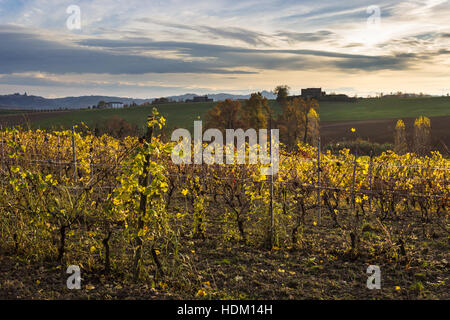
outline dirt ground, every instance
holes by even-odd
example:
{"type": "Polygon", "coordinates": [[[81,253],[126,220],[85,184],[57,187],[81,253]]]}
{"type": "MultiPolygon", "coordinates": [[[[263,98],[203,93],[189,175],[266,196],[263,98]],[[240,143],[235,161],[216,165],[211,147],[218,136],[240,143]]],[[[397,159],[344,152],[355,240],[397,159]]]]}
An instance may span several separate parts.
{"type": "Polygon", "coordinates": [[[52,118],[56,117],[62,114],[73,112],[69,110],[67,111],[56,111],[34,112],[21,113],[13,114],[0,115],[0,124],[5,127],[19,125],[23,126],[40,120],[52,118]]]}
{"type": "Polygon", "coordinates": [[[438,235],[427,240],[419,238],[408,246],[406,256],[401,259],[392,259],[382,255],[370,253],[367,245],[358,258],[353,258],[346,254],[341,232],[337,229],[332,229],[328,223],[308,231],[307,237],[312,245],[309,249],[286,247],[269,250],[237,243],[224,243],[216,239],[213,228],[205,240],[193,240],[187,236],[183,241],[184,245],[180,252],[192,271],[169,278],[161,278],[157,281],[145,280],[138,283],[124,279],[123,275],[114,272],[107,276],[98,271],[82,269],[82,290],[67,290],[65,268],[55,263],[29,264],[23,257],[5,252],[0,253],[0,299],[196,299],[278,299],[282,300],[323,299],[362,299],[366,300],[379,299],[435,299],[446,300],[450,299],[449,278],[449,238],[443,234],[438,235]],[[367,271],[368,265],[379,265],[381,272],[381,290],[370,290],[366,287],[368,276],[367,271]],[[204,291],[199,296],[199,290],[204,291]]]}
{"type": "MultiPolygon", "coordinates": [[[[321,122],[320,125],[321,138],[324,145],[337,142],[354,139],[350,130],[351,128],[355,128],[358,136],[363,139],[379,143],[393,143],[394,137],[394,132],[397,119],[383,119],[381,120],[349,121],[341,122],[321,122]]],[[[450,116],[445,116],[441,117],[430,117],[432,130],[432,143],[433,149],[448,155],[450,147],[450,129],[449,131],[450,116]]],[[[408,141],[412,141],[414,122],[415,118],[404,118],[408,141]]]]}

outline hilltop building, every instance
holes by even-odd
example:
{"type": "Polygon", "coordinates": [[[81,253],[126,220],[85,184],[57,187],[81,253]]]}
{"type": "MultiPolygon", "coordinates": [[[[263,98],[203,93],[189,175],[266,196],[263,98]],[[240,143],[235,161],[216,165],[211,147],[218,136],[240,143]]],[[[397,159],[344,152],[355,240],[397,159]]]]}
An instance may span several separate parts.
{"type": "Polygon", "coordinates": [[[301,95],[299,96],[289,96],[287,100],[291,100],[295,98],[310,99],[315,99],[318,101],[324,101],[347,102],[356,102],[358,98],[354,97],[349,97],[348,95],[342,94],[327,94],[320,88],[309,88],[305,89],[301,89],[301,95]]]}
{"type": "Polygon", "coordinates": [[[157,98],[152,101],[153,106],[154,105],[159,104],[165,104],[173,102],[170,98],[163,97],[161,98],[157,98]]]}
{"type": "Polygon", "coordinates": [[[125,107],[123,106],[125,105],[121,102],[109,102],[106,104],[106,108],[111,108],[116,109],[125,107]]]}
{"type": "Polygon", "coordinates": [[[305,99],[316,99],[318,100],[326,95],[326,92],[323,92],[321,88],[308,88],[306,89],[302,89],[301,92],[301,97],[305,99]]]}
{"type": "Polygon", "coordinates": [[[213,99],[208,98],[208,96],[206,95],[204,96],[196,96],[192,99],[188,99],[187,98],[186,103],[193,102],[213,102],[213,99]]]}

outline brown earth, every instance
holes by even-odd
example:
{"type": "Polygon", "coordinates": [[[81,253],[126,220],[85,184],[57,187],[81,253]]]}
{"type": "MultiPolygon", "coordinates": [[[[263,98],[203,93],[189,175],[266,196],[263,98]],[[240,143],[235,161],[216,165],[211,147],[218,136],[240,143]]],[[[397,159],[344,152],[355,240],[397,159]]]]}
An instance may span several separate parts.
{"type": "Polygon", "coordinates": [[[32,112],[29,112],[12,114],[0,115],[0,124],[5,127],[19,125],[23,126],[41,120],[56,117],[60,114],[74,112],[69,110],[59,111],[32,112]]]}
{"type": "MultiPolygon", "coordinates": [[[[372,142],[383,143],[393,143],[394,137],[394,132],[397,119],[380,119],[378,120],[352,121],[338,122],[322,122],[320,127],[322,141],[324,145],[354,139],[351,128],[355,128],[358,137],[372,142]]],[[[444,116],[440,117],[430,117],[432,129],[432,141],[433,149],[438,150],[445,154],[449,155],[450,143],[450,116],[444,116]]],[[[412,141],[413,129],[415,118],[404,118],[407,134],[408,141],[412,141]]]]}
{"type": "MultiPolygon", "coordinates": [[[[207,227],[207,236],[205,240],[194,240],[182,232],[183,246],[179,249],[185,263],[192,271],[160,279],[154,283],[148,278],[137,283],[125,279],[119,272],[113,271],[109,276],[96,269],[82,268],[82,290],[68,290],[66,286],[67,275],[64,267],[55,262],[43,262],[33,263],[14,253],[0,250],[0,299],[207,299],[279,299],[283,300],[320,299],[391,299],[395,300],[412,299],[449,299],[448,247],[449,243],[448,235],[435,225],[428,226],[433,237],[423,238],[418,227],[417,234],[408,244],[405,257],[389,257],[377,249],[374,254],[369,251],[378,247],[371,244],[372,237],[382,235],[382,231],[375,229],[366,232],[361,253],[356,259],[346,253],[346,238],[339,229],[333,227],[332,219],[325,215],[322,225],[313,227],[312,220],[308,219],[304,237],[308,247],[281,247],[268,250],[242,243],[222,243],[217,235],[220,226],[211,223],[207,227]],[[382,290],[369,290],[366,286],[368,276],[366,270],[369,265],[378,265],[382,273],[382,290]],[[200,289],[204,291],[204,295],[197,295],[200,289]]],[[[417,222],[418,217],[413,215],[406,220],[417,222]]],[[[395,227],[403,228],[398,220],[395,227]]]]}

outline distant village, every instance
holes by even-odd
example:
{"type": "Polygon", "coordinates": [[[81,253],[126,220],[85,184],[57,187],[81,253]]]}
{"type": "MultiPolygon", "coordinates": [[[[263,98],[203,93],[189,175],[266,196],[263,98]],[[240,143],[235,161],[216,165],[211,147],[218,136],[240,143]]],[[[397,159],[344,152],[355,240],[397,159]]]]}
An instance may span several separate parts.
{"type": "MultiPolygon", "coordinates": [[[[295,98],[310,99],[315,99],[319,101],[352,102],[356,102],[363,97],[355,96],[351,97],[345,94],[327,93],[320,88],[306,88],[301,90],[301,94],[288,96],[287,99],[291,100],[295,98]]],[[[156,105],[179,103],[197,103],[214,102],[214,100],[206,95],[194,96],[192,98],[184,99],[176,99],[169,97],[165,97],[157,98],[139,105],[145,106],[156,105]]],[[[134,101],[130,103],[128,98],[128,104],[121,101],[99,101],[96,105],[92,105],[77,109],[121,109],[129,107],[134,107],[139,106],[134,101]]],[[[406,98],[431,97],[431,95],[420,93],[419,94],[413,93],[392,92],[388,94],[379,93],[374,96],[369,96],[366,98],[406,98]]],[[[37,108],[29,111],[42,112],[56,110],[69,110],[68,106],[58,108],[37,108]]],[[[23,95],[17,93],[4,96],[2,97],[26,97],[31,98],[25,92],[23,95]]],[[[5,107],[0,104],[0,108],[5,108],[5,107]]],[[[42,100],[42,97],[35,97],[42,100]]]]}
{"type": "MultiPolygon", "coordinates": [[[[354,102],[358,101],[356,97],[350,97],[344,94],[328,94],[321,89],[323,88],[309,88],[301,90],[301,95],[297,96],[289,96],[289,99],[300,97],[304,99],[315,99],[319,101],[331,101],[354,102]]],[[[158,98],[154,99],[151,103],[153,105],[157,105],[173,103],[196,103],[213,102],[214,100],[206,95],[201,96],[195,96],[191,99],[179,100],[172,99],[167,97],[158,98]]],[[[105,102],[101,101],[95,108],[103,109],[104,108],[123,108],[128,106],[120,102],[105,102]]]]}
{"type": "MultiPolygon", "coordinates": [[[[295,96],[289,96],[289,99],[297,98],[299,97],[305,99],[315,99],[319,101],[330,101],[353,102],[357,102],[357,97],[350,97],[344,94],[328,94],[320,88],[307,88],[301,90],[301,95],[295,96]]],[[[181,100],[176,100],[166,97],[159,98],[155,99],[150,103],[153,105],[157,105],[173,103],[192,103],[213,102],[214,100],[206,95],[203,96],[196,96],[191,99],[181,100]]],[[[126,105],[120,102],[110,102],[106,103],[98,104],[97,108],[122,108],[126,105]]]]}
{"type": "Polygon", "coordinates": [[[192,98],[194,99],[189,99],[176,101],[172,99],[168,98],[162,98],[154,99],[152,102],[153,105],[171,103],[178,103],[176,102],[183,103],[192,103],[209,102],[213,102],[214,100],[210,98],[206,95],[202,96],[196,96],[192,98]]]}
{"type": "MultiPolygon", "coordinates": [[[[179,101],[169,98],[163,97],[154,99],[151,103],[152,105],[156,105],[174,103],[194,103],[207,102],[211,102],[215,101],[206,95],[204,96],[196,96],[192,98],[194,99],[178,100],[179,101]]],[[[96,106],[92,106],[93,109],[115,109],[127,107],[132,106],[136,106],[136,104],[127,105],[121,102],[108,102],[102,101],[96,106]]],[[[148,102],[143,105],[149,104],[148,102]]]]}
{"type": "MultiPolygon", "coordinates": [[[[301,90],[301,95],[293,95],[288,97],[288,99],[300,98],[305,99],[315,99],[319,101],[351,102],[357,102],[359,98],[357,96],[351,97],[345,94],[327,93],[320,88],[306,88],[301,90]]],[[[176,100],[169,97],[163,97],[154,99],[151,103],[151,105],[156,105],[178,103],[196,103],[213,102],[214,100],[206,95],[201,96],[195,96],[191,99],[180,100],[176,100]]],[[[383,98],[396,97],[401,98],[428,97],[431,95],[421,94],[396,92],[396,93],[385,94],[381,93],[375,96],[374,98],[383,98]]],[[[103,102],[94,108],[123,108],[129,106],[120,102],[103,102]]],[[[145,103],[145,105],[149,105],[149,103],[145,103]]],[[[130,106],[137,106],[135,104],[130,106]]]]}

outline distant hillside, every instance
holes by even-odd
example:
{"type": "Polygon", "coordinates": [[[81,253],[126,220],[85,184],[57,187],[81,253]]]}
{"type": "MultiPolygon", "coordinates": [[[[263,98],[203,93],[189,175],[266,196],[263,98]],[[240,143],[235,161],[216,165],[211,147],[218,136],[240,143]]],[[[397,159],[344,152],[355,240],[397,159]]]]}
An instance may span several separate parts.
{"type": "MultiPolygon", "coordinates": [[[[145,99],[136,99],[124,97],[104,96],[90,96],[70,97],[50,99],[38,96],[15,94],[9,95],[0,95],[0,109],[25,109],[30,110],[53,109],[76,109],[87,108],[91,106],[97,105],[99,101],[104,101],[108,102],[115,101],[130,105],[134,102],[139,105],[144,103],[153,101],[155,98],[145,99]]],[[[215,101],[221,101],[227,99],[246,99],[250,97],[250,94],[246,95],[236,95],[223,93],[207,95],[215,101]]],[[[183,101],[187,99],[192,99],[198,95],[190,93],[188,94],[166,97],[174,101],[183,101]]],[[[262,91],[262,94],[269,99],[273,99],[276,97],[273,93],[266,91],[262,91]]]]}
{"type": "MultiPolygon", "coordinates": [[[[220,94],[207,94],[207,96],[215,101],[223,101],[227,99],[234,99],[232,100],[241,99],[248,99],[250,96],[250,94],[244,95],[239,95],[223,93],[218,93],[220,94]]],[[[192,98],[199,95],[191,93],[190,93],[182,95],[167,97],[168,98],[176,102],[179,101],[184,101],[187,99],[194,99],[192,98]]],[[[260,93],[268,99],[275,99],[276,95],[272,92],[264,90],[260,93]]]]}
{"type": "Polygon", "coordinates": [[[75,109],[86,108],[98,104],[99,101],[119,101],[125,104],[130,104],[134,102],[138,104],[141,104],[147,101],[151,101],[151,99],[137,99],[117,97],[107,96],[92,96],[70,97],[50,99],[38,96],[28,95],[13,94],[11,95],[4,95],[0,96],[0,106],[3,108],[10,108],[14,109],[18,108],[23,109],[33,109],[31,110],[40,109],[75,109]]]}

